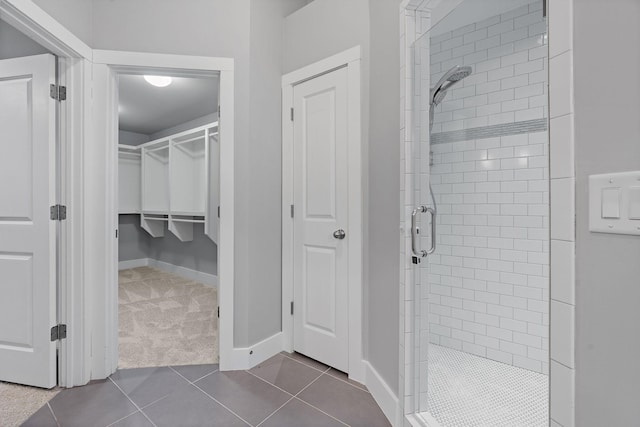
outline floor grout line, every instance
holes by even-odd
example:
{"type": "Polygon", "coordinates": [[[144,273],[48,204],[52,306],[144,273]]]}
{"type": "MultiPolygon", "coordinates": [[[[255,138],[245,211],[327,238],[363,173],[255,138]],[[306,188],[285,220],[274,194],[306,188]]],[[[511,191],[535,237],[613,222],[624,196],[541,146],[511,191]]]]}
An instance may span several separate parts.
{"type": "MultiPolygon", "coordinates": [[[[177,374],[190,384],[192,384],[201,380],[215,373],[220,371],[220,369],[219,368],[212,371],[192,381],[188,379],[177,371],[173,366],[168,365],[167,367],[174,371],[177,374]]],[[[194,365],[176,365],[179,366],[196,366],[194,365]]]]}
{"type": "Polygon", "coordinates": [[[190,384],[193,386],[203,393],[208,397],[220,405],[231,413],[250,426],[254,426],[238,414],[234,411],[229,408],[221,402],[209,394],[197,385],[195,384],[190,384]]]}
{"type": "Polygon", "coordinates": [[[295,399],[295,396],[292,395],[288,400],[264,419],[258,424],[255,426],[258,427],[260,426],[265,422],[276,413],[285,406],[291,401],[295,399]]]}
{"type": "Polygon", "coordinates": [[[247,370],[243,371],[262,381],[266,383],[271,386],[272,386],[285,393],[291,396],[292,397],[296,396],[295,395],[266,380],[252,373],[247,370]]]}
{"type": "MultiPolygon", "coordinates": [[[[328,375],[333,378],[347,384],[360,390],[370,394],[371,393],[367,390],[369,389],[364,389],[349,382],[335,376],[328,374],[329,370],[333,369],[335,369],[329,366],[326,370],[322,371],[310,365],[289,356],[285,352],[284,356],[305,366],[316,370],[328,375]]],[[[366,387],[364,384],[362,385],[366,387]]],[[[322,362],[317,362],[320,363],[322,362]]]]}
{"type": "Polygon", "coordinates": [[[110,427],[121,421],[122,421],[138,413],[142,413],[141,410],[137,410],[127,415],[119,419],[118,419],[111,423],[106,426],[106,427],[110,427]]]}
{"type": "MultiPolygon", "coordinates": [[[[109,376],[108,378],[123,394],[137,409],[136,413],[137,411],[141,412],[154,427],[157,427],[155,423],[149,418],[133,400],[129,397],[127,393],[126,394],[119,385],[109,376]]],[[[134,414],[136,412],[134,412],[123,418],[121,420],[125,418],[134,414]]],[[[118,420],[114,422],[116,422],[121,421],[119,420],[118,420]]]]}
{"type": "Polygon", "coordinates": [[[344,425],[350,427],[350,425],[330,414],[305,401],[300,398],[296,397],[294,397],[295,399],[312,408],[326,415],[344,425]]]}
{"type": "Polygon", "coordinates": [[[60,427],[61,427],[56,415],[55,414],[49,402],[53,399],[50,399],[50,400],[46,402],[46,406],[47,406],[55,421],[57,426],[60,427]]]}
{"type": "MultiPolygon", "coordinates": [[[[329,369],[331,369],[331,367],[329,367],[323,371],[300,360],[294,358],[290,356],[289,356],[287,352],[280,352],[282,353],[278,353],[289,359],[294,361],[305,366],[316,370],[324,373],[325,372],[329,369]]],[[[322,362],[317,362],[320,363],[322,362]]]]}
{"type": "Polygon", "coordinates": [[[335,417],[316,407],[298,397],[302,392],[308,388],[314,383],[317,381],[331,369],[330,366],[329,368],[303,388],[294,396],[295,399],[305,404],[334,419],[339,422],[348,426],[348,424],[347,424],[335,417]]]}
{"type": "Polygon", "coordinates": [[[267,417],[259,423],[256,427],[259,426],[281,409],[290,401],[295,399],[313,408],[339,422],[342,424],[349,426],[347,424],[333,416],[303,400],[297,397],[300,394],[318,380],[329,371],[332,367],[328,367],[325,371],[321,371],[317,369],[315,370],[322,373],[318,376],[294,395],[264,379],[252,373],[247,370],[246,372],[263,381],[270,385],[275,387],[291,396],[291,398],[267,417]]]}

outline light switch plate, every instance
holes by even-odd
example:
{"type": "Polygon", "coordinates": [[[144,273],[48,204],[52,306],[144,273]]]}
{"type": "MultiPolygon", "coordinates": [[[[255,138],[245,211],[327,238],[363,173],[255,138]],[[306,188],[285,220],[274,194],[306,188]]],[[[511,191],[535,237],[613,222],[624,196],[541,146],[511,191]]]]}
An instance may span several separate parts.
{"type": "Polygon", "coordinates": [[[589,223],[590,231],[604,233],[640,235],[640,218],[637,214],[640,201],[640,171],[594,175],[589,176],[589,223]]]}

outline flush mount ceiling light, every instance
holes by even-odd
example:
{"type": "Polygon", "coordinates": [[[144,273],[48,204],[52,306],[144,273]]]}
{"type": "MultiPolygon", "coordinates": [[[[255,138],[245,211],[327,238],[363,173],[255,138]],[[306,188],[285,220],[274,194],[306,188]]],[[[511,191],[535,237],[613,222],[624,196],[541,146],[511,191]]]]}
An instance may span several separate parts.
{"type": "Polygon", "coordinates": [[[172,78],[168,76],[162,76],[144,75],[144,79],[150,84],[157,87],[165,87],[171,84],[172,82],[172,78]]]}

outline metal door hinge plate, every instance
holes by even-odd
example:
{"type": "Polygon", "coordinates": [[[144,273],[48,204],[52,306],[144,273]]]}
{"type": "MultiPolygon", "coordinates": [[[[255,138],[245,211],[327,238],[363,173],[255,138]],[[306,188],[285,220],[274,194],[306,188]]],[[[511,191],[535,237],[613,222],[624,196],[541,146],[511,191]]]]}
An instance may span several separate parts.
{"type": "Polygon", "coordinates": [[[50,88],[50,97],[54,99],[59,101],[63,101],[67,99],[67,94],[66,87],[64,86],[59,86],[51,83],[50,88]]]}
{"type": "Polygon", "coordinates": [[[63,339],[67,337],[67,326],[63,324],[58,325],[54,326],[51,329],[51,342],[63,339]]]}
{"type": "Polygon", "coordinates": [[[55,205],[50,207],[50,219],[55,221],[59,221],[66,220],[67,216],[66,210],[66,206],[62,205],[55,205]]]}

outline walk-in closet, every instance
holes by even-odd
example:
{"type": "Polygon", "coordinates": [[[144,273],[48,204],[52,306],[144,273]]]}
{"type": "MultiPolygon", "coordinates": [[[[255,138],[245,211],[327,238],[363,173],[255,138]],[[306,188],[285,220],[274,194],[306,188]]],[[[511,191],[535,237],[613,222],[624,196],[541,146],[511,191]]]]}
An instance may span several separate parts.
{"type": "Polygon", "coordinates": [[[219,168],[220,148],[218,134],[218,79],[124,74],[118,77],[118,127],[118,246],[119,368],[207,364],[218,363],[217,282],[217,255],[219,223],[219,168]]]}

